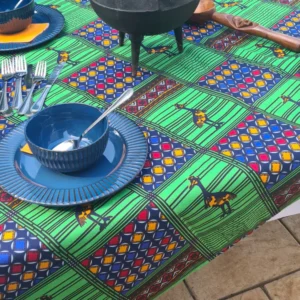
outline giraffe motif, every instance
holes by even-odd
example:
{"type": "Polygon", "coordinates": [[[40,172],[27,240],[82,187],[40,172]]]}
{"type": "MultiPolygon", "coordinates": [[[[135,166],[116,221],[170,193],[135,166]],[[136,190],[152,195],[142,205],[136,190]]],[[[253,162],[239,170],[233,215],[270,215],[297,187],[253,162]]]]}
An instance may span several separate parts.
{"type": "Polygon", "coordinates": [[[102,216],[98,214],[94,211],[92,206],[89,204],[85,204],[87,205],[77,206],[75,214],[76,214],[76,218],[78,222],[81,227],[84,226],[87,220],[88,219],[95,223],[99,225],[99,227],[100,231],[104,230],[107,226],[109,222],[112,218],[111,216],[105,217],[102,216]]]}
{"type": "Polygon", "coordinates": [[[242,1],[237,1],[227,2],[225,3],[219,2],[215,0],[214,2],[222,7],[226,8],[230,7],[234,7],[236,6],[240,8],[240,9],[244,9],[248,7],[244,5],[240,2],[242,1]]]}
{"type": "Polygon", "coordinates": [[[300,106],[300,102],[298,102],[294,100],[290,97],[282,95],[281,97],[283,101],[284,104],[288,102],[291,102],[297,105],[298,106],[300,106]]]}
{"type": "Polygon", "coordinates": [[[78,61],[72,61],[70,58],[70,52],[65,51],[57,50],[51,47],[47,47],[49,48],[45,48],[49,51],[56,51],[54,52],[58,53],[57,63],[59,64],[62,63],[66,63],[73,66],[77,65],[80,62],[78,61]]]}
{"type": "Polygon", "coordinates": [[[200,128],[206,123],[207,124],[215,127],[217,131],[223,124],[223,122],[215,122],[211,120],[210,119],[207,115],[206,110],[194,109],[186,108],[184,104],[175,104],[175,107],[178,109],[183,109],[189,111],[193,114],[193,121],[196,126],[200,128]]]}
{"type": "Polygon", "coordinates": [[[191,176],[187,179],[190,181],[189,189],[191,190],[196,186],[198,186],[201,190],[203,194],[204,201],[204,205],[205,209],[206,209],[210,207],[214,207],[221,208],[223,213],[220,218],[222,218],[228,215],[233,211],[231,208],[229,201],[230,201],[237,197],[237,195],[233,193],[225,191],[212,193],[207,191],[204,187],[200,181],[199,177],[191,176]],[[226,205],[227,209],[226,211],[225,207],[226,205]]]}
{"type": "Polygon", "coordinates": [[[58,10],[57,9],[61,6],[59,5],[49,5],[50,8],[58,10]]]}
{"type": "Polygon", "coordinates": [[[151,47],[147,47],[142,44],[141,43],[142,48],[149,54],[162,54],[160,53],[167,55],[169,57],[176,56],[177,54],[169,50],[173,47],[171,46],[163,46],[151,47]]]}
{"type": "Polygon", "coordinates": [[[257,45],[256,43],[256,47],[261,48],[263,48],[270,49],[277,58],[284,58],[286,56],[286,52],[284,51],[285,50],[279,47],[276,47],[266,46],[263,44],[258,43],[257,45]]]}

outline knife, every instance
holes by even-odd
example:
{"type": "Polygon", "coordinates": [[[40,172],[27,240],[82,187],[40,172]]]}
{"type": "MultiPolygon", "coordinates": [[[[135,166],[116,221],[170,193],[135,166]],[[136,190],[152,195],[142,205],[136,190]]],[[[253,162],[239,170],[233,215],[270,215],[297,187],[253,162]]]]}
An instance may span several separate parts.
{"type": "Polygon", "coordinates": [[[34,103],[30,110],[32,112],[30,113],[35,113],[41,110],[42,109],[47,96],[51,88],[55,82],[59,75],[65,64],[66,63],[61,63],[56,66],[53,71],[49,77],[46,85],[41,95],[38,100],[34,103]]]}
{"type": "Polygon", "coordinates": [[[28,95],[32,86],[33,80],[32,81],[33,69],[33,65],[31,64],[29,64],[27,69],[27,73],[25,77],[25,79],[26,93],[28,97],[28,95]]]}

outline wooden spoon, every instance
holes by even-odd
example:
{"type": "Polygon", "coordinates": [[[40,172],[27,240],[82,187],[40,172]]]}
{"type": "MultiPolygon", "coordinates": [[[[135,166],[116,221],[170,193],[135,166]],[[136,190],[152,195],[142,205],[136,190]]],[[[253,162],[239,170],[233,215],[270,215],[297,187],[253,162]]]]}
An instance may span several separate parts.
{"type": "Polygon", "coordinates": [[[218,23],[226,26],[235,30],[241,31],[251,35],[258,36],[272,41],[277,43],[282,46],[288,49],[298,53],[300,52],[300,39],[276,32],[262,26],[258,24],[243,18],[236,16],[216,12],[215,6],[213,0],[201,0],[196,10],[193,15],[190,19],[191,22],[201,24],[208,20],[212,20],[218,23]]]}

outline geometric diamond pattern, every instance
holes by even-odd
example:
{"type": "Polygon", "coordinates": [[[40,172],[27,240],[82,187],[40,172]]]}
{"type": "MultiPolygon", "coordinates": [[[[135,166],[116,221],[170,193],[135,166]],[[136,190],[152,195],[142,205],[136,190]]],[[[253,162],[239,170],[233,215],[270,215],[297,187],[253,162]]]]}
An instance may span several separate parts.
{"type": "Polygon", "coordinates": [[[156,294],[161,291],[169,284],[189,269],[196,263],[200,261],[204,261],[204,259],[197,250],[196,250],[191,247],[180,255],[178,259],[171,263],[169,267],[153,282],[151,282],[143,287],[142,291],[139,290],[133,294],[137,294],[137,296],[132,298],[135,300],[146,300],[152,298],[156,294]]]}
{"type": "Polygon", "coordinates": [[[142,111],[145,108],[153,101],[160,97],[162,94],[166,93],[171,90],[175,87],[179,85],[176,81],[171,79],[165,78],[163,78],[163,79],[150,89],[144,93],[137,99],[130,103],[125,107],[124,106],[124,110],[131,114],[135,115],[142,111]]]}
{"type": "Polygon", "coordinates": [[[293,180],[292,181],[290,186],[284,187],[279,190],[276,190],[273,194],[274,202],[276,205],[276,206],[280,207],[286,204],[290,201],[296,196],[294,195],[299,195],[300,191],[300,178],[299,175],[297,180],[297,178],[293,180]]]}
{"type": "MultiPolygon", "coordinates": [[[[197,44],[199,44],[201,40],[205,37],[210,36],[216,32],[223,28],[223,25],[216,23],[212,21],[208,21],[200,25],[198,24],[186,24],[186,22],[183,26],[183,36],[186,40],[191,41],[197,44]]],[[[174,36],[174,31],[172,31],[168,33],[174,36]]]]}
{"type": "Polygon", "coordinates": [[[140,126],[141,130],[143,131],[144,135],[148,142],[148,150],[149,148],[148,156],[143,169],[133,182],[138,184],[147,191],[151,192],[162,184],[165,180],[169,178],[189,160],[196,154],[196,151],[166,136],[161,134],[157,131],[143,126],[140,126]]]}
{"type": "Polygon", "coordinates": [[[106,56],[101,58],[97,61],[92,63],[88,66],[73,74],[69,77],[64,79],[63,82],[67,83],[71,86],[75,87],[87,92],[101,100],[105,100],[107,102],[111,102],[122,94],[126,89],[135,87],[136,86],[151,76],[154,73],[138,67],[137,77],[132,77],[132,70],[131,63],[122,60],[110,55],[106,56]]]}
{"type": "Polygon", "coordinates": [[[63,266],[64,262],[56,256],[38,239],[36,237],[13,221],[10,220],[0,225],[0,279],[0,299],[13,299],[22,294],[27,290],[41,281],[48,276],[55,272],[63,266]]]}
{"type": "Polygon", "coordinates": [[[96,251],[93,255],[82,261],[82,265],[89,269],[99,279],[119,293],[125,294],[132,288],[139,284],[143,279],[154,271],[167,260],[181,249],[186,244],[185,240],[154,204],[151,202],[144,210],[118,234],[111,239],[106,245],[96,251]]]}
{"type": "Polygon", "coordinates": [[[13,129],[15,125],[11,122],[7,120],[2,116],[0,116],[0,138],[1,140],[4,136],[5,135],[9,133],[11,129],[13,129]]]}
{"type": "Polygon", "coordinates": [[[253,66],[249,64],[237,61],[232,59],[223,63],[221,66],[219,66],[213,71],[204,76],[199,79],[199,85],[207,87],[213,90],[219,91],[233,96],[244,101],[246,103],[250,105],[267,93],[270,90],[282,79],[281,75],[270,70],[269,68],[253,66]]]}
{"type": "Polygon", "coordinates": [[[289,36],[300,37],[300,10],[297,10],[292,12],[287,16],[286,16],[275,25],[272,28],[272,30],[281,32],[282,33],[289,35],[289,36]]]}
{"type": "Polygon", "coordinates": [[[241,44],[243,40],[244,40],[249,36],[243,32],[229,29],[227,29],[221,34],[214,38],[209,39],[206,43],[206,45],[218,51],[222,51],[225,52],[230,51],[233,47],[241,44]]]}
{"type": "Polygon", "coordinates": [[[281,180],[293,170],[300,166],[300,129],[263,115],[260,113],[255,113],[250,115],[234,129],[232,130],[214,146],[210,149],[224,155],[232,157],[246,164],[259,174],[262,181],[268,189],[281,180]],[[294,141],[297,136],[298,142],[294,141]]]}
{"type": "Polygon", "coordinates": [[[73,32],[73,35],[79,36],[87,40],[92,43],[102,47],[105,49],[110,49],[118,45],[119,43],[119,34],[118,30],[114,29],[108,25],[100,19],[95,20],[97,21],[92,22],[73,32]]]}

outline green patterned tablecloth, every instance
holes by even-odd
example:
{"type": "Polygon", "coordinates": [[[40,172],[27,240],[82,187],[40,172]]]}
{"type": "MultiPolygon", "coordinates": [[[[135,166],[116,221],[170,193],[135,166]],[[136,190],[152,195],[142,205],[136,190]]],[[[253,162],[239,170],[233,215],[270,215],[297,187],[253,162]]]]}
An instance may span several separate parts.
{"type": "MultiPolygon", "coordinates": [[[[234,31],[209,21],[202,26],[184,25],[184,53],[178,55],[174,35],[170,33],[145,38],[141,52],[140,65],[136,79],[131,76],[131,48],[128,39],[123,47],[118,47],[118,32],[98,19],[87,0],[40,0],[39,4],[48,5],[62,12],[66,20],[64,31],[57,38],[37,48],[24,52],[28,63],[36,64],[39,60],[47,60],[49,74],[58,62],[66,61],[66,65],[46,101],[47,106],[69,102],[77,102],[105,108],[128,87],[134,87],[136,93],[130,104],[121,109],[120,113],[136,122],[144,133],[149,145],[149,155],[144,168],[135,181],[113,197],[96,202],[92,205],[61,209],[45,208],[15,199],[4,192],[0,192],[0,299],[131,299],[142,300],[156,297],[251,233],[256,228],[299,197],[300,189],[300,56],[265,40],[234,31]]],[[[237,2],[217,0],[217,11],[239,15],[291,36],[300,37],[300,5],[298,0],[241,0],[237,2]]],[[[27,118],[15,115],[7,119],[0,117],[0,133],[2,137],[27,118]]],[[[11,80],[8,90],[10,101],[14,94],[14,84],[11,80]]],[[[42,83],[35,94],[35,100],[41,94],[42,83]]],[[[0,55],[0,60],[10,55],[0,55]]]]}

